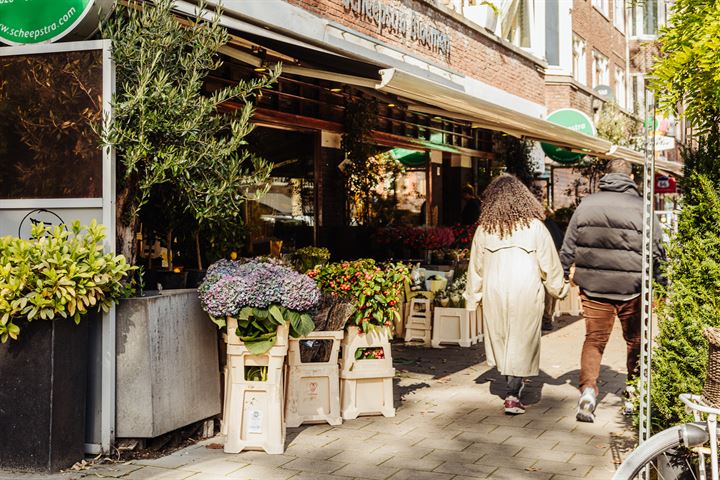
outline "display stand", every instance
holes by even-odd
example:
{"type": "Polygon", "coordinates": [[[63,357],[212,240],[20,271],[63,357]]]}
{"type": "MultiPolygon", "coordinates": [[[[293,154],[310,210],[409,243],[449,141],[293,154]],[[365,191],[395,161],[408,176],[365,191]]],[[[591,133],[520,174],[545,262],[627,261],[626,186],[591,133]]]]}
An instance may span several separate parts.
{"type": "Polygon", "coordinates": [[[288,350],[288,326],[282,326],[278,328],[276,344],[266,353],[261,355],[252,355],[234,333],[237,323],[235,319],[228,318],[227,351],[227,364],[225,370],[225,393],[222,432],[226,437],[224,449],[225,453],[238,453],[244,450],[263,450],[269,454],[280,454],[284,453],[285,433],[284,402],[284,365],[288,350]],[[267,367],[267,376],[265,381],[256,381],[246,380],[246,369],[253,367],[267,367]]]}
{"type": "Polygon", "coordinates": [[[393,381],[395,370],[392,364],[391,350],[388,328],[379,328],[367,333],[362,333],[358,327],[352,326],[348,330],[342,343],[343,355],[341,362],[341,402],[342,416],[345,420],[357,418],[362,415],[383,415],[387,417],[394,417],[395,413],[393,393],[393,381]],[[357,352],[361,349],[383,348],[384,358],[378,359],[356,359],[357,352]]]}
{"type": "Polygon", "coordinates": [[[405,333],[404,338],[406,342],[421,340],[424,345],[428,346],[431,344],[433,319],[432,314],[432,300],[425,298],[416,297],[411,299],[408,305],[408,314],[405,326],[405,333]]]}
{"type": "Polygon", "coordinates": [[[432,339],[431,343],[433,348],[440,348],[440,344],[456,344],[462,347],[469,347],[477,343],[479,339],[476,312],[460,308],[435,307],[433,317],[432,339]]]}
{"type": "Polygon", "coordinates": [[[289,374],[286,411],[286,422],[288,427],[297,427],[304,423],[322,423],[326,422],[331,425],[340,425],[342,421],[340,406],[340,388],[338,359],[339,355],[340,343],[344,335],[343,331],[320,331],[311,333],[306,337],[299,339],[290,339],[288,360],[289,366],[289,374]],[[330,353],[328,359],[322,362],[311,362],[303,363],[301,356],[301,345],[302,341],[310,341],[331,342],[330,353]]]}

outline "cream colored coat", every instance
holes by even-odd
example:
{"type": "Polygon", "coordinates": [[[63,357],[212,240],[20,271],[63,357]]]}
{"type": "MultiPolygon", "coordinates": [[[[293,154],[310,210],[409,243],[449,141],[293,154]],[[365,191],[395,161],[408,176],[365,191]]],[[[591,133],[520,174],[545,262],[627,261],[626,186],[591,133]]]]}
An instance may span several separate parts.
{"type": "Polygon", "coordinates": [[[497,367],[501,374],[524,377],[538,375],[540,350],[541,326],[546,290],[551,296],[563,298],[570,287],[565,281],[562,267],[550,234],[544,224],[538,220],[533,220],[529,226],[518,229],[505,239],[477,228],[472,244],[465,297],[467,310],[475,310],[481,303],[485,326],[485,346],[488,365],[497,367]]]}

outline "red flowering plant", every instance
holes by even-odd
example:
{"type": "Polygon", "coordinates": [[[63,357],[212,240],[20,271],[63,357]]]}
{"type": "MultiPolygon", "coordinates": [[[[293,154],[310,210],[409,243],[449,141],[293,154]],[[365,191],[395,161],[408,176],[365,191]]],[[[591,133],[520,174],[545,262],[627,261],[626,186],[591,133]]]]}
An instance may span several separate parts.
{"type": "Polygon", "coordinates": [[[454,243],[452,247],[455,249],[470,249],[474,235],[478,225],[479,224],[475,223],[471,225],[465,225],[457,224],[452,227],[452,229],[454,236],[454,243]]]}
{"type": "Polygon", "coordinates": [[[409,269],[401,263],[390,263],[379,265],[372,259],[359,259],[361,260],[332,263],[320,266],[307,273],[314,279],[321,291],[337,295],[349,296],[355,300],[356,311],[350,321],[364,332],[380,327],[386,327],[392,330],[395,320],[399,318],[399,312],[398,305],[402,299],[404,283],[409,279],[409,269]]]}

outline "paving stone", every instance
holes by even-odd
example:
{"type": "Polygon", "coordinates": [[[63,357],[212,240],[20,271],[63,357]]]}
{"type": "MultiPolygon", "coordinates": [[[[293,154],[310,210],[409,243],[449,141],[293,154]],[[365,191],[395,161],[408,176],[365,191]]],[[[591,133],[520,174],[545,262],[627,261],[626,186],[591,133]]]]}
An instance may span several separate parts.
{"type": "Polygon", "coordinates": [[[405,468],[413,470],[421,470],[431,472],[441,465],[444,462],[436,457],[413,458],[409,457],[395,456],[388,460],[381,465],[384,467],[390,467],[400,469],[405,468]]]}
{"type": "MultiPolygon", "coordinates": [[[[94,468],[87,472],[90,474],[108,478],[118,478],[140,469],[144,466],[133,463],[125,463],[119,464],[103,465],[94,468]]],[[[23,478],[16,474],[13,474],[5,477],[10,479],[23,478]]]]}
{"type": "Polygon", "coordinates": [[[426,472],[415,470],[403,469],[398,472],[388,480],[450,480],[454,475],[435,472],[426,472]]]}
{"type": "Polygon", "coordinates": [[[608,455],[598,456],[594,455],[578,454],[574,454],[571,459],[568,460],[568,463],[579,465],[598,466],[605,466],[612,463],[612,459],[608,455]]]}
{"type": "Polygon", "coordinates": [[[512,445],[481,442],[475,442],[463,452],[469,452],[478,453],[484,455],[490,455],[513,456],[517,454],[522,448],[521,446],[512,445]]]}
{"type": "Polygon", "coordinates": [[[432,448],[416,446],[396,445],[391,443],[380,446],[371,452],[385,455],[400,456],[420,459],[428,455],[433,452],[432,448]]]}
{"type": "Polygon", "coordinates": [[[462,475],[479,478],[485,478],[498,467],[493,466],[478,464],[459,463],[451,462],[446,462],[435,469],[436,472],[453,474],[456,475],[462,475]]]}
{"type": "Polygon", "coordinates": [[[486,424],[501,426],[519,427],[520,428],[524,427],[533,420],[523,415],[504,415],[502,416],[496,415],[492,415],[485,418],[481,423],[486,424]]]}
{"type": "MultiPolygon", "coordinates": [[[[329,461],[344,463],[360,463],[370,465],[380,465],[392,458],[393,455],[383,452],[382,450],[378,451],[370,451],[363,448],[358,450],[357,448],[349,451],[344,451],[328,459],[329,461]]],[[[412,461],[418,461],[416,459],[412,461]]]]}
{"type": "Polygon", "coordinates": [[[521,427],[501,426],[500,425],[490,433],[497,434],[506,435],[509,437],[520,437],[532,439],[537,438],[546,431],[543,430],[521,427]]]}
{"type": "MultiPolygon", "coordinates": [[[[164,469],[156,467],[148,467],[146,466],[132,472],[120,478],[131,480],[184,480],[195,475],[196,472],[170,469],[164,469]]],[[[215,472],[206,472],[212,474],[215,472]]]]}
{"type": "Polygon", "coordinates": [[[292,445],[285,450],[285,455],[313,460],[326,460],[345,451],[345,449],[341,448],[329,447],[325,448],[319,447],[308,447],[300,445],[292,445]]]}
{"type": "Polygon", "coordinates": [[[549,480],[553,475],[545,472],[522,470],[507,468],[499,468],[488,476],[489,479],[498,480],[549,480]]]}
{"type": "Polygon", "coordinates": [[[320,460],[305,458],[298,458],[282,466],[282,468],[290,470],[297,470],[306,472],[327,473],[333,473],[341,468],[346,464],[342,463],[325,460],[320,460]]]}
{"type": "Polygon", "coordinates": [[[279,455],[269,455],[264,452],[256,451],[245,451],[238,454],[227,455],[227,461],[237,462],[243,464],[250,464],[259,466],[274,467],[278,467],[295,459],[296,457],[285,454],[279,455]]]}
{"type": "Polygon", "coordinates": [[[389,477],[398,472],[400,468],[394,468],[389,466],[359,463],[351,463],[334,472],[333,475],[345,476],[362,478],[374,480],[384,480],[389,477]]]}
{"type": "Polygon", "coordinates": [[[474,463],[483,456],[482,452],[475,451],[468,449],[462,451],[436,450],[421,459],[428,460],[443,462],[469,463],[474,463]]]}
{"type": "Polygon", "coordinates": [[[573,455],[572,453],[546,449],[528,448],[523,448],[515,455],[519,457],[533,459],[542,459],[563,462],[567,462],[573,455]]]}
{"type": "Polygon", "coordinates": [[[463,440],[455,439],[431,438],[427,438],[416,444],[420,447],[424,447],[434,449],[448,450],[455,451],[461,451],[463,450],[472,444],[472,442],[463,440]]]}
{"type": "MultiPolygon", "coordinates": [[[[295,476],[297,472],[268,466],[256,465],[250,465],[233,472],[225,477],[225,479],[244,480],[286,480],[295,476]]],[[[199,477],[197,480],[199,480],[204,477],[199,477]]],[[[197,479],[193,478],[190,480],[195,480],[197,479]]]]}
{"type": "Polygon", "coordinates": [[[584,465],[577,465],[563,462],[559,462],[541,459],[532,465],[533,469],[536,469],[540,471],[577,477],[584,477],[589,472],[591,467],[584,465]]]}
{"type": "Polygon", "coordinates": [[[508,468],[523,469],[528,468],[536,462],[536,459],[530,459],[514,456],[490,455],[485,455],[476,462],[474,463],[489,466],[508,468]]]}
{"type": "Polygon", "coordinates": [[[507,440],[510,436],[507,432],[495,430],[499,427],[494,426],[495,428],[488,432],[462,432],[454,439],[459,440],[465,440],[475,442],[495,443],[499,444],[507,440]]]}
{"type": "Polygon", "coordinates": [[[189,455],[169,455],[164,457],[154,459],[134,460],[133,462],[135,465],[148,466],[171,469],[177,468],[200,460],[198,457],[189,455]]]}
{"type": "Polygon", "coordinates": [[[188,464],[178,468],[178,470],[221,475],[226,475],[243,467],[245,465],[226,459],[212,459],[210,460],[200,461],[188,464]]]}
{"type": "Polygon", "coordinates": [[[590,444],[575,444],[562,442],[558,442],[552,449],[555,450],[579,454],[602,456],[606,454],[609,449],[609,445],[600,443],[592,445],[590,444]]]}
{"type": "Polygon", "coordinates": [[[535,438],[522,437],[516,436],[512,436],[504,441],[503,444],[510,445],[519,446],[524,448],[528,448],[549,449],[553,448],[558,442],[550,440],[543,440],[535,438]]]}

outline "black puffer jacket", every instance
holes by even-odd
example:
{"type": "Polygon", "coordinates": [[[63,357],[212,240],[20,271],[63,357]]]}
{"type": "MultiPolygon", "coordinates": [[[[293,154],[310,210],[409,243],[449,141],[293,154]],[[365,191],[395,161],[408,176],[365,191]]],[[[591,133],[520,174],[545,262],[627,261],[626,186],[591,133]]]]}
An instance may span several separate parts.
{"type": "MultiPolygon", "coordinates": [[[[628,175],[613,173],[604,176],[600,181],[600,191],[585,198],[578,207],[570,221],[559,256],[567,276],[571,266],[575,264],[574,282],[584,290],[601,297],[606,296],[611,297],[637,294],[641,292],[642,252],[642,216],[643,201],[634,182],[628,175]]],[[[664,254],[661,244],[661,233],[658,225],[655,221],[653,254],[656,265],[663,258],[664,254]]]]}

